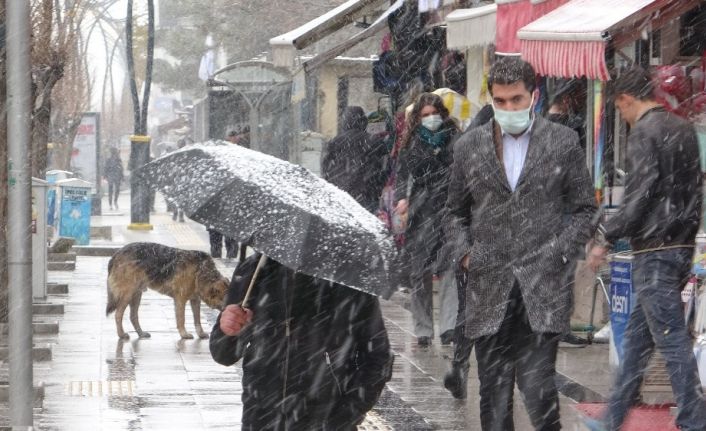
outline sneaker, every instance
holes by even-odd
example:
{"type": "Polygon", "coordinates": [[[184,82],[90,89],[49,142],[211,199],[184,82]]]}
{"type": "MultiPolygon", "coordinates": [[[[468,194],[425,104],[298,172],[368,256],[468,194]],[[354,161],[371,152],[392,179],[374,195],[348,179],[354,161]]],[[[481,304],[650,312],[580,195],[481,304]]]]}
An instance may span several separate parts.
{"type": "Polygon", "coordinates": [[[456,399],[467,399],[467,372],[464,372],[460,367],[456,366],[446,373],[444,377],[444,386],[452,395],[456,399]]]}
{"type": "Polygon", "coordinates": [[[454,331],[452,330],[448,330],[443,333],[442,333],[440,337],[442,346],[443,345],[449,345],[453,342],[454,338],[454,331]]]}
{"type": "Polygon", "coordinates": [[[609,321],[606,325],[594,334],[593,341],[596,343],[608,343],[610,339],[611,335],[611,328],[610,323],[609,321]]]}
{"type": "Polygon", "coordinates": [[[570,348],[581,348],[586,347],[590,342],[586,339],[578,337],[571,333],[567,333],[561,338],[559,343],[559,347],[570,348]]]}
{"type": "Polygon", "coordinates": [[[431,337],[423,336],[417,338],[417,344],[420,346],[430,346],[431,344],[431,337]]]}

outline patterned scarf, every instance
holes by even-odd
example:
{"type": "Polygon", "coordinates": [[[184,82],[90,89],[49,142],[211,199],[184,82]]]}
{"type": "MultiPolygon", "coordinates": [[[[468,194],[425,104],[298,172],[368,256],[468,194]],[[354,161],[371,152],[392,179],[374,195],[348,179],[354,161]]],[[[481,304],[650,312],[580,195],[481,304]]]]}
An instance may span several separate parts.
{"type": "Polygon", "coordinates": [[[452,129],[448,128],[441,129],[435,132],[432,131],[423,126],[418,126],[418,133],[421,141],[429,145],[434,149],[438,149],[446,145],[449,141],[451,135],[452,129]]]}

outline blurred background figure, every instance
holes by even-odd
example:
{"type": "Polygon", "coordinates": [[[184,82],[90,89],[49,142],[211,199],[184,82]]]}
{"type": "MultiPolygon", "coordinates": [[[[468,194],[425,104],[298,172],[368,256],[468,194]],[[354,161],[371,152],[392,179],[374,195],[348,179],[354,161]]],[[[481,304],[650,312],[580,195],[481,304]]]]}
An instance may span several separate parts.
{"type": "Polygon", "coordinates": [[[119,149],[116,147],[110,147],[110,154],[104,165],[104,177],[108,183],[108,198],[110,210],[118,209],[118,196],[120,192],[120,186],[124,176],[122,161],[119,154],[119,149]]]}
{"type": "Polygon", "coordinates": [[[440,308],[440,332],[442,344],[450,344],[453,340],[458,303],[455,276],[448,259],[449,248],[444,246],[443,223],[445,203],[447,199],[450,167],[453,160],[453,141],[459,131],[439,95],[423,92],[416,102],[407,120],[407,125],[400,147],[395,189],[396,212],[406,227],[403,252],[405,264],[408,269],[412,296],[411,305],[415,335],[420,346],[429,346],[434,335],[433,314],[433,274],[439,274],[440,308]]]}
{"type": "Polygon", "coordinates": [[[385,167],[387,150],[383,141],[374,138],[366,132],[368,120],[364,110],[358,106],[352,106],[345,109],[342,120],[341,132],[326,144],[326,153],[322,161],[322,174],[324,179],[350,194],[359,203],[367,210],[374,214],[378,210],[380,197],[385,180],[385,167]]]}

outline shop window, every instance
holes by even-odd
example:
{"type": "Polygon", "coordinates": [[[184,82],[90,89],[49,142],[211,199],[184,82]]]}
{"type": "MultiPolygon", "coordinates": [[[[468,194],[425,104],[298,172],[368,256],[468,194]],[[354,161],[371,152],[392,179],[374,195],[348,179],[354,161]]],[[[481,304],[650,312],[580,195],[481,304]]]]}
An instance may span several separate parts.
{"type": "Polygon", "coordinates": [[[701,57],[706,50],[706,38],[703,37],[706,32],[706,5],[702,4],[683,15],[681,19],[681,26],[680,37],[681,41],[680,48],[680,55],[686,57],[701,57]]]}

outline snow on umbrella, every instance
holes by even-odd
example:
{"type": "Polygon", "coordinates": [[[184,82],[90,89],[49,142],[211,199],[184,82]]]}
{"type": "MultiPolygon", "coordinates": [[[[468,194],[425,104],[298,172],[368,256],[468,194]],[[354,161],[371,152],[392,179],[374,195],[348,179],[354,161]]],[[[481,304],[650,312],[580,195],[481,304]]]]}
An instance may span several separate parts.
{"type": "Polygon", "coordinates": [[[392,239],[382,223],[358,204],[351,196],[304,168],[262,153],[224,142],[208,142],[187,147],[164,156],[140,168],[136,173],[137,178],[156,187],[186,213],[190,218],[222,233],[249,244],[271,258],[294,270],[380,296],[389,297],[395,284],[393,275],[396,252],[392,239]]]}

